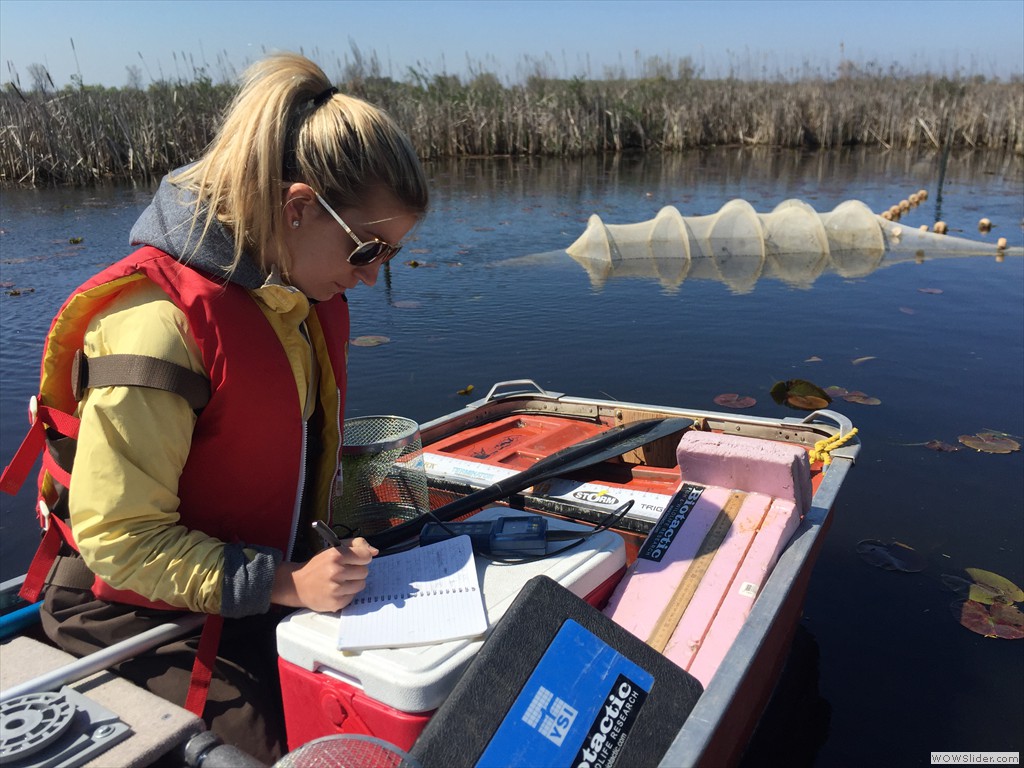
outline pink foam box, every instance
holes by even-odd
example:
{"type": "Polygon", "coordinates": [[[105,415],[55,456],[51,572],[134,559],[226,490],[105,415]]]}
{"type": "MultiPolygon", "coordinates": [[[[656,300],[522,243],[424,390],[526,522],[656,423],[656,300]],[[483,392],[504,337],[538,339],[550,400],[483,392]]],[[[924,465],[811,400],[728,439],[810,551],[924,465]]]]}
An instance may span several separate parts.
{"type": "Polygon", "coordinates": [[[809,463],[806,451],[799,446],[762,439],[711,432],[691,431],[684,434],[677,448],[677,457],[683,482],[735,489],[793,501],[799,514],[804,514],[809,508],[812,494],[809,463]]]}
{"type": "Polygon", "coordinates": [[[699,609],[696,595],[664,651],[666,656],[690,672],[707,687],[738,634],[764,584],[786,545],[799,525],[800,518],[792,501],[776,498],[771,503],[755,534],[750,537],[749,545],[734,575],[725,586],[717,606],[706,605],[702,608],[706,615],[696,616],[692,626],[690,620],[691,609],[695,615],[699,609]],[[704,632],[691,631],[687,627],[705,625],[704,632]]]}
{"type": "Polygon", "coordinates": [[[719,610],[731,585],[742,565],[771,504],[772,499],[762,494],[749,494],[744,497],[733,521],[714,554],[663,653],[682,668],[686,669],[700,646],[719,610]]]}
{"type": "Polygon", "coordinates": [[[657,625],[663,611],[672,599],[676,588],[690,566],[706,536],[730,496],[730,491],[723,488],[707,488],[686,483],[680,485],[641,548],[636,559],[615,589],[604,612],[618,624],[646,642],[657,625]]]}

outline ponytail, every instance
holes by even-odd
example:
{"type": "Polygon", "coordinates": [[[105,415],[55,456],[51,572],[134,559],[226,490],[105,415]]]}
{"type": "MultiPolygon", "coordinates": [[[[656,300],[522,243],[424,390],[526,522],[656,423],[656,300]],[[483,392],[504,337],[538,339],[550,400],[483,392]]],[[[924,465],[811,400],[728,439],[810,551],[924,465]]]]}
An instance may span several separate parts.
{"type": "Polygon", "coordinates": [[[244,73],[241,88],[229,107],[219,132],[200,160],[172,175],[171,182],[194,192],[199,200],[192,223],[206,234],[215,219],[227,227],[234,236],[233,272],[247,250],[266,273],[268,251],[280,244],[283,221],[282,189],[289,182],[305,182],[339,208],[356,207],[369,189],[380,185],[391,191],[402,205],[417,216],[426,212],[429,200],[425,175],[409,139],[385,112],[362,100],[339,93],[320,68],[306,58],[295,54],[276,54],[251,65],[244,73]]]}

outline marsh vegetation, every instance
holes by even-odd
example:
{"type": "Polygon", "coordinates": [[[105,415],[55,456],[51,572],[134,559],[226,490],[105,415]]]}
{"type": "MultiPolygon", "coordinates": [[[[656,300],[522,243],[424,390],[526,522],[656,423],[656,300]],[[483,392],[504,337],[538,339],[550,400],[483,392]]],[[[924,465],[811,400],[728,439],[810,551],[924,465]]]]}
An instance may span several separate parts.
{"type": "MultiPolygon", "coordinates": [[[[844,62],[831,74],[808,71],[795,76],[708,77],[687,59],[669,63],[658,58],[645,61],[636,77],[613,71],[598,79],[548,77],[541,66],[516,84],[504,83],[493,73],[479,69],[464,77],[409,70],[401,80],[382,75],[377,60],[358,57],[340,69],[338,87],[385,107],[405,126],[424,159],[476,156],[535,156],[574,157],[613,152],[676,152],[712,146],[743,145],[819,149],[858,145],[897,149],[984,149],[1024,154],[1024,88],[1019,78],[1005,81],[978,76],[913,74],[844,62]]],[[[152,179],[195,158],[212,138],[221,112],[234,94],[234,85],[214,81],[203,66],[144,86],[139,68],[129,67],[128,83],[119,89],[84,85],[80,77],[71,85],[57,90],[45,68],[32,64],[28,86],[15,75],[0,91],[0,183],[82,185],[102,180],[152,179]]]]}

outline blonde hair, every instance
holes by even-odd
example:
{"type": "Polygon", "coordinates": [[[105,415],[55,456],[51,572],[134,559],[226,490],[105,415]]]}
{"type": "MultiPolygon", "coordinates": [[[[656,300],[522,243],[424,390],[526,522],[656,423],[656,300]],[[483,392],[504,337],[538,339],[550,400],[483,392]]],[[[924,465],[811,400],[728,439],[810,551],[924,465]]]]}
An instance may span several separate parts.
{"type": "Polygon", "coordinates": [[[320,67],[302,56],[285,52],[267,57],[249,67],[243,75],[241,87],[227,111],[217,135],[200,160],[171,176],[171,182],[194,192],[199,200],[192,223],[206,235],[215,218],[231,230],[235,240],[232,272],[247,249],[266,272],[268,249],[282,246],[283,214],[282,189],[289,182],[306,182],[337,208],[356,207],[371,187],[387,188],[410,213],[425,214],[429,200],[425,175],[409,139],[386,112],[360,99],[338,93],[320,67]]]}

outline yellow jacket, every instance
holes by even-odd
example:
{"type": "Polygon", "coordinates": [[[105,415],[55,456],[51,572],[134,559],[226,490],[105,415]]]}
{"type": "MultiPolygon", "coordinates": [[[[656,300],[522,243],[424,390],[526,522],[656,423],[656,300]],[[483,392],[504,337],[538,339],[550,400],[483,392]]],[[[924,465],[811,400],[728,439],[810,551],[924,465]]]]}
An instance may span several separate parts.
{"type": "MultiPolygon", "coordinates": [[[[221,613],[224,608],[223,589],[237,574],[226,571],[225,542],[179,525],[177,484],[188,455],[196,415],[180,396],[161,390],[135,386],[88,389],[79,407],[81,425],[69,504],[73,532],[82,557],[92,571],[115,588],[128,590],[197,612],[221,613]]],[[[124,353],[159,357],[205,375],[202,359],[184,315],[161,289],[143,277],[123,292],[114,303],[90,322],[83,341],[87,357],[124,353]]],[[[284,347],[295,378],[296,392],[307,420],[312,412],[317,369],[304,325],[311,308],[305,295],[272,276],[263,286],[251,292],[284,347]]],[[[252,613],[269,602],[269,591],[265,594],[241,599],[249,605],[233,607],[231,613],[252,613]]],[[[261,555],[260,548],[243,548],[245,560],[251,562],[261,555]]]]}

